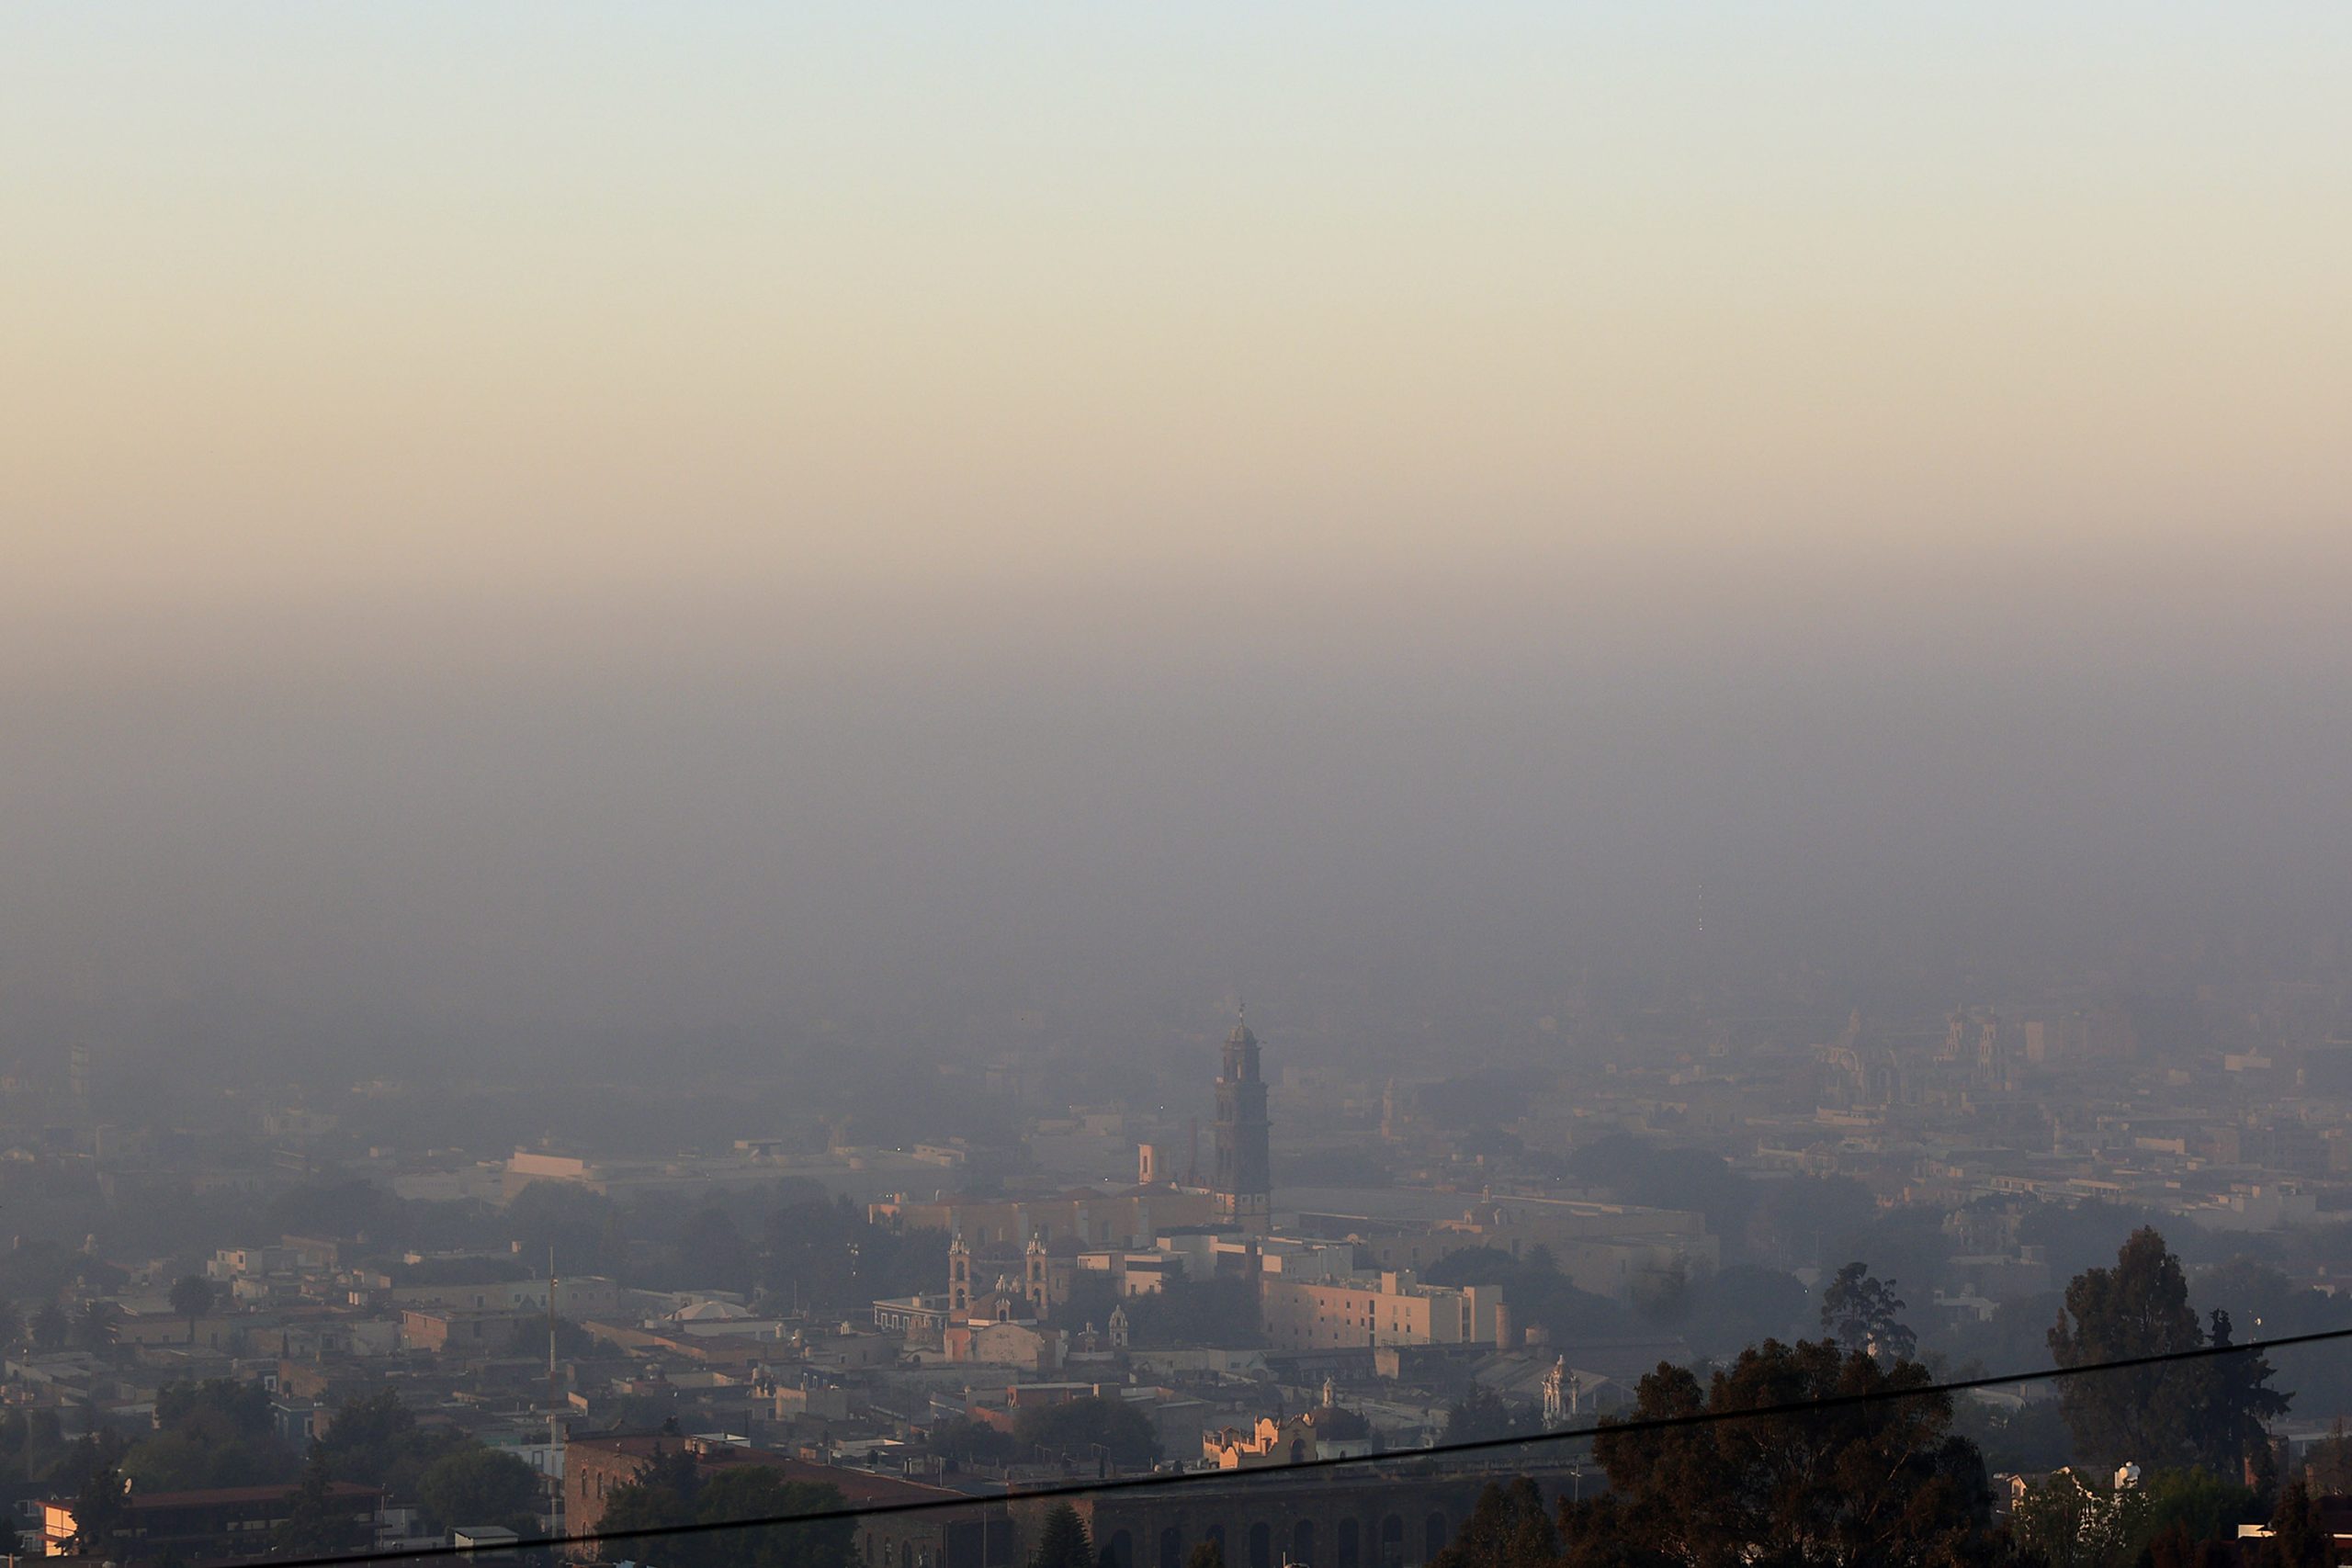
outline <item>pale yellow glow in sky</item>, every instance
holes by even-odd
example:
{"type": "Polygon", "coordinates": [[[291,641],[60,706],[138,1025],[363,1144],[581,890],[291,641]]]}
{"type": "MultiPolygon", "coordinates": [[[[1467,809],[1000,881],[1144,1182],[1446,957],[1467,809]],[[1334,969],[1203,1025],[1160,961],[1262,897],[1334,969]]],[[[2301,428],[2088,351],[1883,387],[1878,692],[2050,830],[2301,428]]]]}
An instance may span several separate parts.
{"type": "Polygon", "coordinates": [[[1560,565],[1595,549],[2023,547],[2045,539],[2330,547],[2352,485],[2352,10],[2329,6],[2043,8],[2018,4],[1894,18],[1865,7],[1531,8],[969,7],[946,10],[404,6],[197,7],[169,15],[23,6],[0,17],[0,512],[15,604],[349,593],[364,588],[1013,570],[1560,565]]]}

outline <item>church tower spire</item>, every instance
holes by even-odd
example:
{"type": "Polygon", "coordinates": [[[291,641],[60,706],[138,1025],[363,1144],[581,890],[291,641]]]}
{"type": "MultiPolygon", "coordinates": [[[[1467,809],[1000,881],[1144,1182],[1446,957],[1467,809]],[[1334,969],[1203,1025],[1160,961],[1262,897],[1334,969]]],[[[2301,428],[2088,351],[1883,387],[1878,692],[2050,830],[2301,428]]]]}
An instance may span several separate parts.
{"type": "Polygon", "coordinates": [[[1215,1171],[1213,1213],[1216,1222],[1255,1235],[1267,1234],[1271,1217],[1270,1123],[1266,1114],[1267,1090],[1261,1077],[1260,1044],[1242,1016],[1238,1018],[1224,1046],[1220,1075],[1216,1085],[1215,1171]]]}

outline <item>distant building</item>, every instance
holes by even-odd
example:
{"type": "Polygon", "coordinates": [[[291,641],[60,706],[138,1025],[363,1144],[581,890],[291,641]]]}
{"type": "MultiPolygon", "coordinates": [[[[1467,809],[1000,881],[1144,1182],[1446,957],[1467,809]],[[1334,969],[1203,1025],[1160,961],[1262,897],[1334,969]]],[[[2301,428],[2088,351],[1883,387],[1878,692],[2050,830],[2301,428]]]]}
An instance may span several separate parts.
{"type": "Polygon", "coordinates": [[[1256,1469],[1371,1453],[1373,1444],[1363,1418],[1325,1407],[1282,1419],[1261,1416],[1250,1428],[1226,1427],[1202,1433],[1203,1460],[1221,1470],[1256,1469]],[[1330,1435],[1332,1427],[1342,1427],[1351,1434],[1344,1438],[1330,1435]]]}
{"type": "Polygon", "coordinates": [[[1216,1085],[1216,1113],[1212,1210],[1213,1223],[1261,1235],[1270,1228],[1272,1207],[1270,1123],[1266,1113],[1267,1091],[1261,1075],[1260,1043],[1243,1021],[1238,1021],[1225,1043],[1221,1071],[1216,1085]]]}
{"type": "Polygon", "coordinates": [[[1510,1325],[1500,1290],[1494,1286],[1453,1288],[1421,1284],[1408,1272],[1385,1272],[1377,1277],[1329,1280],[1294,1280],[1270,1274],[1262,1276],[1260,1290],[1263,1329],[1269,1345],[1277,1349],[1305,1350],[1442,1344],[1506,1344],[1510,1325]]]}

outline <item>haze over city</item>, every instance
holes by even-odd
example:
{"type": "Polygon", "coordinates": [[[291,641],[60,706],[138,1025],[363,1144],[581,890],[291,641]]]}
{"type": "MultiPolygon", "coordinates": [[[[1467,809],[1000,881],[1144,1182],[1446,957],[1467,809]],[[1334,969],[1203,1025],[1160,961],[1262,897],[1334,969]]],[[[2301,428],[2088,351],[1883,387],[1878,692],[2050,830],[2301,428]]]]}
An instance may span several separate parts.
{"type": "Polygon", "coordinates": [[[673,1032],[773,1036],[840,1014],[929,1047],[957,1047],[998,1009],[1078,1008],[1108,1051],[1119,1015],[1235,993],[1359,1030],[1439,1017],[1467,1048],[1543,1014],[1566,967],[1689,961],[1702,882],[1717,903],[1713,961],[1953,966],[2344,914],[2343,411],[2352,400],[2340,12],[1860,16],[1429,12],[774,16],[722,6],[662,20],[582,10],[18,16],[0,86],[10,210],[6,884],[0,1005],[34,1026],[187,1055],[270,1041],[274,1064],[426,1040],[471,1051],[657,1051],[673,1032]]]}
{"type": "Polygon", "coordinates": [[[504,1550],[555,1568],[1627,1568],[1804,1562],[2305,1568],[2352,1544],[2352,1383],[2320,1343],[2248,1352],[2250,1337],[2352,1334],[2352,9],[2030,5],[1442,6],[14,6],[0,27],[0,1458],[19,1548],[133,1566],[504,1550]],[[827,1534],[688,1544],[639,1529],[841,1509],[827,1534]],[[1873,1413],[1833,1435],[1779,1404],[1852,1395],[1873,1413]],[[1583,1427],[1701,1413],[1670,1442],[1583,1427]],[[1747,1508],[1784,1459],[1811,1501],[1747,1508]]]}

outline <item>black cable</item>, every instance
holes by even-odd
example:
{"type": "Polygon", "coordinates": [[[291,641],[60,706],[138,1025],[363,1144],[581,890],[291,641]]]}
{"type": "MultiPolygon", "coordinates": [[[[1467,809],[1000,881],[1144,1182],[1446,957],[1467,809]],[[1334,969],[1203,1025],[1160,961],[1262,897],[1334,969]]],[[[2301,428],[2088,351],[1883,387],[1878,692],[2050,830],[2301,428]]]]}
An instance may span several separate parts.
{"type": "Polygon", "coordinates": [[[1630,1435],[1679,1429],[1730,1421],[1782,1417],[2022,1383],[2152,1367],[2225,1356],[2256,1355],[2270,1350],[2352,1338],[2351,1327],[2225,1345],[2212,1345],[2059,1368],[2000,1373],[1736,1410],[1702,1411],[1666,1416],[1636,1417],[1571,1429],[1440,1444],[1425,1449],[1329,1458],[1242,1471],[1178,1472],[1050,1484],[994,1495],[956,1495],[723,1521],[695,1521],[623,1532],[598,1531],[526,1539],[493,1547],[432,1546],[342,1554],[266,1559],[269,1568],[338,1568],[342,1565],[417,1561],[669,1538],[794,1525],[810,1525],[962,1509],[973,1510],[1042,1499],[1241,1481],[1277,1481],[1310,1472],[1382,1464],[1399,1465],[1455,1454],[1526,1449],[1540,1444],[1589,1439],[1604,1433],[1630,1435]]]}

